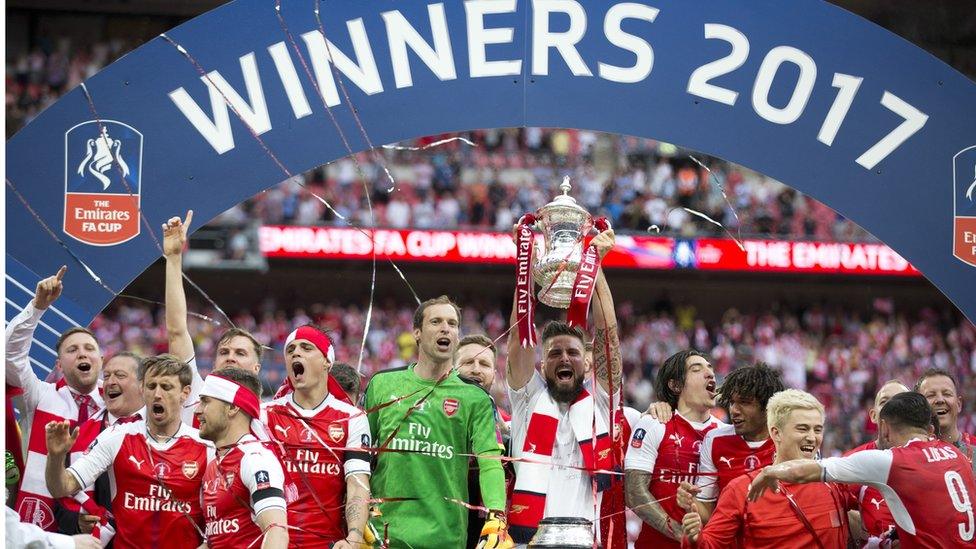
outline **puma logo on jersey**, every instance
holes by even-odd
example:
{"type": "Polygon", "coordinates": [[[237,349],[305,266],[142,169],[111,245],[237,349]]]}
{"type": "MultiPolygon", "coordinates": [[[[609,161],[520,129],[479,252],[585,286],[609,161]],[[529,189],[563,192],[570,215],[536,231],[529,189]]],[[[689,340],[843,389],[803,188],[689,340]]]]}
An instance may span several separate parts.
{"type": "Polygon", "coordinates": [[[669,440],[674,441],[676,446],[680,448],[682,446],[683,436],[678,436],[677,434],[674,434],[670,435],[669,440]]]}
{"type": "Polygon", "coordinates": [[[291,426],[287,427],[283,427],[280,425],[275,425],[275,430],[280,432],[282,433],[282,437],[287,437],[288,435],[288,431],[293,427],[291,426]]]}
{"type": "Polygon", "coordinates": [[[883,502],[884,504],[884,499],[878,500],[874,498],[870,499],[870,503],[874,504],[876,508],[876,510],[880,510],[880,506],[883,502]]]}
{"type": "Polygon", "coordinates": [[[536,451],[536,444],[534,443],[528,443],[526,446],[526,451],[530,453],[535,453],[536,451]]]}
{"type": "Polygon", "coordinates": [[[719,461],[725,463],[727,467],[732,468],[731,459],[728,458],[723,456],[719,458],[719,461]]]}
{"type": "Polygon", "coordinates": [[[138,460],[133,456],[131,455],[127,458],[136,465],[137,469],[141,470],[141,467],[142,463],[146,460],[138,460]]]}

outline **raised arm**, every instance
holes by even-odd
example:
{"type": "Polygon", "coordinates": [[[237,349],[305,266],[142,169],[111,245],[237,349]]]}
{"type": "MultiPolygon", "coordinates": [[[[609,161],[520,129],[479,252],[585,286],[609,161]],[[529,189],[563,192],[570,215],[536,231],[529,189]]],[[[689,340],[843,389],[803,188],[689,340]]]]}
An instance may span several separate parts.
{"type": "Polygon", "coordinates": [[[5,332],[5,380],[10,386],[23,388],[26,407],[30,413],[36,408],[40,389],[44,382],[39,379],[30,366],[29,353],[34,332],[45,310],[61,295],[63,288],[62,280],[67,266],[62,266],[56,274],[37,282],[34,299],[7,325],[5,332]]]}
{"type": "MultiPolygon", "coordinates": [[[[621,381],[622,363],[618,330],[613,298],[602,268],[598,272],[592,308],[595,338],[593,352],[595,376],[604,390],[609,392],[611,385],[615,393],[621,390],[621,381]]],[[[613,229],[607,229],[590,242],[597,247],[601,260],[613,247],[615,240],[613,229]]]]}
{"type": "Polygon", "coordinates": [[[519,337],[517,325],[520,317],[526,313],[518,311],[518,296],[513,297],[513,305],[510,320],[511,331],[508,336],[508,353],[506,369],[506,377],[509,387],[514,390],[519,390],[527,384],[535,371],[536,360],[535,347],[531,346],[523,347],[519,337]]]}
{"type": "Polygon", "coordinates": [[[184,361],[190,361],[194,356],[194,349],[187,322],[187,307],[182,275],[182,256],[193,214],[191,209],[187,213],[185,222],[178,217],[170,218],[163,226],[163,250],[166,262],[165,279],[165,315],[169,352],[184,361]]]}
{"type": "Polygon", "coordinates": [[[65,469],[65,458],[78,437],[78,428],[71,429],[68,421],[61,422],[53,421],[44,426],[48,451],[45,473],[45,478],[48,489],[54,498],[71,496],[80,491],[82,487],[76,478],[65,469]]]}

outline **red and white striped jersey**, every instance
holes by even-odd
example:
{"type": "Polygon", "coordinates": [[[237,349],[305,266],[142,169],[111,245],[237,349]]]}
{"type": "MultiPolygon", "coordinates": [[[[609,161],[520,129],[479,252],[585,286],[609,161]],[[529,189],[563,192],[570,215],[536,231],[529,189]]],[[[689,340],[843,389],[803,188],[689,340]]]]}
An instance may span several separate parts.
{"type": "Polygon", "coordinates": [[[707,433],[702,443],[696,484],[701,490],[696,498],[702,501],[713,502],[717,500],[721,491],[733,480],[743,474],[772,464],[775,448],[771,438],[758,442],[750,442],[735,433],[734,425],[724,425],[707,433]]]}
{"type": "Polygon", "coordinates": [[[865,484],[875,487],[880,491],[887,503],[898,530],[898,538],[902,549],[921,548],[970,547],[976,545],[976,523],[973,500],[976,495],[976,485],[971,462],[954,446],[946,442],[915,439],[904,446],[887,450],[865,450],[846,457],[825,459],[821,461],[825,481],[865,484]]]}
{"type": "MultiPolygon", "coordinates": [[[[724,424],[712,416],[704,423],[691,422],[676,412],[665,425],[648,415],[641,417],[634,428],[625,460],[625,469],[651,472],[650,492],[672,519],[681,522],[685,511],[677,505],[676,494],[681,482],[696,483],[701,444],[707,432],[724,424]]],[[[679,543],[647,524],[643,524],[635,547],[639,549],[655,547],[679,547],[679,543]]]]}
{"type": "Polygon", "coordinates": [[[81,458],[67,469],[83,487],[89,485],[103,472],[108,471],[112,490],[112,510],[116,520],[117,531],[114,541],[116,549],[163,547],[195,549],[202,542],[203,522],[200,493],[207,464],[214,452],[211,444],[200,439],[197,430],[183,424],[172,438],[159,443],[148,433],[145,421],[140,421],[116,425],[100,434],[81,458]]]}
{"type": "Polygon", "coordinates": [[[215,549],[247,548],[258,546],[255,542],[263,533],[254,520],[264,511],[271,509],[286,509],[284,494],[284,476],[281,464],[276,455],[249,433],[224,455],[210,461],[203,479],[203,504],[208,548],[215,549]]]}
{"type": "Polygon", "coordinates": [[[316,547],[346,538],[343,509],[346,490],[346,477],[353,474],[370,474],[369,453],[357,449],[370,446],[370,432],[367,417],[361,410],[330,395],[315,409],[303,409],[294,402],[292,393],[269,402],[262,407],[262,419],[278,449],[285,471],[289,523],[302,529],[289,532],[289,546],[293,548],[316,547]]]}

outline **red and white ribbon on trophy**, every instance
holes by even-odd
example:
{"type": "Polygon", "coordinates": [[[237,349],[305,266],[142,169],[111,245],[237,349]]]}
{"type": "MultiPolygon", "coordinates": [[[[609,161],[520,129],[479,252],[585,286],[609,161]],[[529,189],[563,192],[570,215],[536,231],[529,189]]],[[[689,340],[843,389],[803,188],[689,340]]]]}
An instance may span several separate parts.
{"type": "Polygon", "coordinates": [[[517,251],[517,259],[516,301],[518,336],[522,348],[535,347],[537,337],[534,324],[535,300],[532,274],[534,237],[532,227],[536,222],[535,215],[528,213],[521,217],[516,229],[515,239],[517,251]]]}
{"type": "MultiPolygon", "coordinates": [[[[588,326],[588,319],[589,305],[594,293],[597,274],[600,267],[600,257],[595,245],[591,243],[584,248],[572,290],[571,299],[567,314],[567,323],[571,326],[579,326],[585,330],[588,326]]],[[[594,225],[601,233],[610,228],[609,223],[605,217],[599,217],[594,220],[594,225]]]]}

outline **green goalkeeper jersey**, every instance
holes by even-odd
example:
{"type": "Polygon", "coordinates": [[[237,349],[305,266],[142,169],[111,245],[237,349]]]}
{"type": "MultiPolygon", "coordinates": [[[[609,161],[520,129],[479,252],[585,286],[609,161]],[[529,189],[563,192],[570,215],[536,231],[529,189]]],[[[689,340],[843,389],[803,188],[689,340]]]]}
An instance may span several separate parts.
{"type": "MultiPolygon", "coordinates": [[[[372,519],[381,539],[386,531],[392,548],[462,548],[466,544],[468,509],[446,498],[468,503],[469,457],[463,454],[500,455],[492,403],[487,393],[478,386],[465,383],[454,373],[440,383],[418,377],[411,366],[379,372],[372,377],[365,391],[364,408],[368,410],[403,397],[401,401],[369,413],[368,417],[374,446],[385,446],[389,451],[378,453],[370,483],[374,499],[418,498],[411,500],[379,503],[381,515],[372,519]]],[[[502,466],[498,459],[479,459],[480,485],[484,502],[470,503],[504,511],[506,500],[502,466]]]]}

